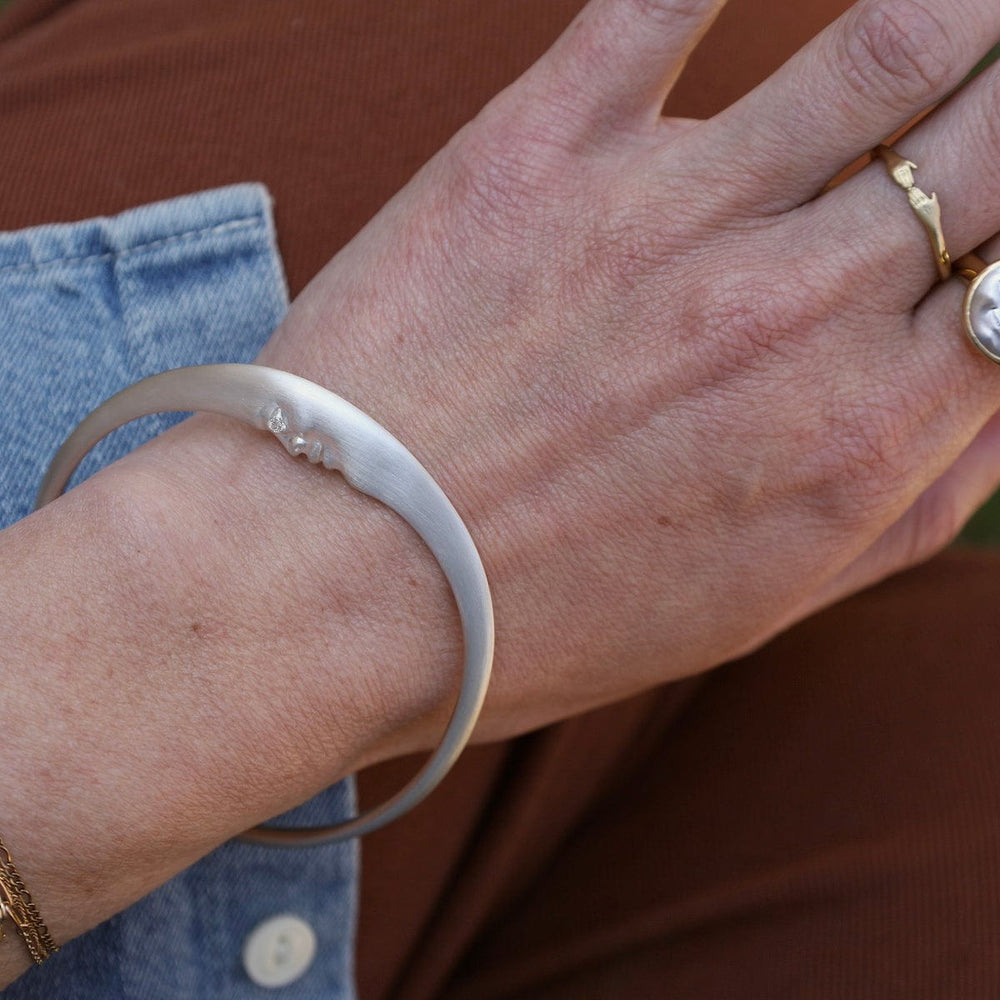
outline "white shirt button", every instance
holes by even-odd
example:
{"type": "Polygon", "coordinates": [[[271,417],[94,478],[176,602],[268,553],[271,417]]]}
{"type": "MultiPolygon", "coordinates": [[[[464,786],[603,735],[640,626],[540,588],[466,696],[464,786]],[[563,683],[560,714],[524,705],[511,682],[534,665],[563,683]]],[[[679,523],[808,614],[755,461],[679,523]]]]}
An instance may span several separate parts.
{"type": "Polygon", "coordinates": [[[301,977],[312,964],[316,951],[316,936],[311,926],[300,918],[287,913],[269,919],[259,924],[247,938],[243,950],[243,964],[247,974],[253,982],[261,986],[275,988],[287,985],[301,977]]]}

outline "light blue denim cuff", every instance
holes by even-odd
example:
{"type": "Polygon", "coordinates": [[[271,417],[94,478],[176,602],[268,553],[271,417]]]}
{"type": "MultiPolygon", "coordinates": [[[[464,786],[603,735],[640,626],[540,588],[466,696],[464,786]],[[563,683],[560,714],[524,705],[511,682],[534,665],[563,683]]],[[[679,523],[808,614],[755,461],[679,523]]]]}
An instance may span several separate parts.
{"type": "MultiPolygon", "coordinates": [[[[0,528],[28,514],[50,456],[79,420],[113,392],[145,376],[182,365],[252,361],[287,309],[287,293],[276,243],[269,194],[261,185],[244,184],[156,203],[115,216],[0,235],[0,528]]],[[[302,1000],[349,1000],[354,997],[352,957],[359,855],[355,843],[290,851],[232,842],[225,845],[135,905],[76,940],[2,992],[4,1000],[234,1000],[269,997],[302,1000]],[[293,914],[312,928],[317,942],[316,957],[288,985],[275,989],[254,985],[243,966],[245,939],[263,922],[279,914],[293,914]]],[[[182,418],[168,413],[134,423],[108,438],[85,460],[78,481],[182,418]]],[[[282,818],[282,822],[314,825],[345,820],[355,809],[353,781],[343,781],[282,818]]]]}

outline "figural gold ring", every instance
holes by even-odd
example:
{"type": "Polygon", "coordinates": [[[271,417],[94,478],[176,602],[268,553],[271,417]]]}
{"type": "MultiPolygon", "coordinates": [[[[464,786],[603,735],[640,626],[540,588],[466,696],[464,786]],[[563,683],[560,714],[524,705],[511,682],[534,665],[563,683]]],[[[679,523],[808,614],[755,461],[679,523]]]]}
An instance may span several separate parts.
{"type": "Polygon", "coordinates": [[[963,305],[963,320],[966,333],[973,345],[993,362],[1000,363],[1000,262],[988,264],[975,254],[964,255],[953,266],[945,241],[941,220],[941,208],[936,194],[927,195],[915,186],[913,173],[917,168],[915,164],[901,156],[888,146],[880,145],[874,151],[873,155],[883,160],[892,179],[906,191],[911,206],[927,232],[941,281],[957,275],[969,282],[963,305]]]}
{"type": "Polygon", "coordinates": [[[890,176],[906,193],[912,209],[927,232],[941,280],[948,280],[952,274],[952,263],[945,241],[941,220],[941,209],[936,193],[928,195],[915,186],[914,173],[918,167],[886,145],[879,145],[874,151],[874,155],[884,162],[890,176]]]}

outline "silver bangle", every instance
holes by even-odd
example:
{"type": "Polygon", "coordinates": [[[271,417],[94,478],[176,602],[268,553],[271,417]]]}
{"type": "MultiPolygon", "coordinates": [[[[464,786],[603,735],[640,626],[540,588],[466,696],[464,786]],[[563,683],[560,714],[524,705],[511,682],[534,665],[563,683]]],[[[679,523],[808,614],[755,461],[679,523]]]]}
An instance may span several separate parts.
{"type": "Polygon", "coordinates": [[[292,455],[305,454],[310,462],[341,471],[350,486],[386,504],[413,527],[437,560],[452,589],[458,608],[464,637],[464,673],[457,701],[441,744],[411,782],[383,804],[351,820],[326,827],[287,829],[259,826],[242,835],[243,839],[274,846],[307,846],[340,841],[377,830],[407,812],[425,798],[444,777],[468,741],[479,714],[489,681],[494,647],[494,626],[491,596],[483,565],[471,536],[452,504],[416,458],[384,428],[346,401],[318,385],[289,373],[257,365],[221,364],[176,369],[144,379],[111,397],[82,421],[58,451],[47,472],[36,502],[36,510],[62,494],[78,464],[96,443],[112,431],[133,420],[163,411],[207,411],[231,417],[274,434],[292,455]]]}

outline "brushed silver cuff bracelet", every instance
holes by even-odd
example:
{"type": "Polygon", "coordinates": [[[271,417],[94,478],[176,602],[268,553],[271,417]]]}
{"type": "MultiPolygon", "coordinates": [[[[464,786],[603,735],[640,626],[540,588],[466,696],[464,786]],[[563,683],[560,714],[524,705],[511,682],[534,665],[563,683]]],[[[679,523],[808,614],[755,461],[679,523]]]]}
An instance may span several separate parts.
{"type": "Polygon", "coordinates": [[[464,671],[457,701],[440,746],[410,783],[381,805],[347,822],[325,827],[287,829],[259,826],[242,835],[243,839],[274,846],[309,846],[346,840],[381,828],[421,802],[445,776],[467,743],[482,706],[490,676],[494,643],[493,609],[488,583],[476,546],[456,510],[426,470],[409,451],[384,428],[346,401],[316,384],[292,374],[257,365],[221,364],[177,369],[147,378],[117,393],[84,419],[60,448],[46,474],[36,502],[36,510],[60,495],[83,457],[107,434],[134,419],[164,411],[206,411],[235,418],[274,435],[294,457],[304,453],[310,462],[340,471],[353,488],[386,504],[411,525],[436,558],[454,594],[460,616],[464,642],[464,671]]]}

